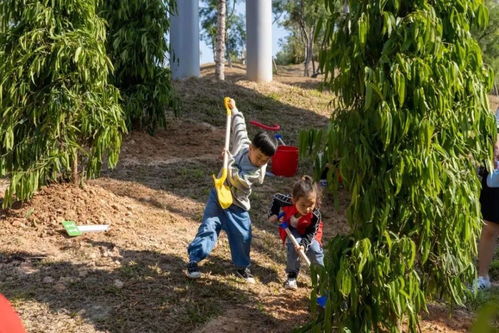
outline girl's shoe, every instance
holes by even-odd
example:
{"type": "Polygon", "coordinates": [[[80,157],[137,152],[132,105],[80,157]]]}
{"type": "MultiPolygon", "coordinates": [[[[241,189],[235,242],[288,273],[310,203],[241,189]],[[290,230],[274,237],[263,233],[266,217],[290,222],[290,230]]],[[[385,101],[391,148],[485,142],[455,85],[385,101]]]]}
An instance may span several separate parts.
{"type": "Polygon", "coordinates": [[[475,281],[475,285],[478,290],[485,290],[490,288],[491,287],[491,283],[489,277],[487,277],[479,276],[475,281]]]}
{"type": "Polygon", "coordinates": [[[288,289],[292,290],[296,290],[298,289],[297,282],[296,278],[288,278],[286,282],[285,283],[285,288],[288,289]]]}

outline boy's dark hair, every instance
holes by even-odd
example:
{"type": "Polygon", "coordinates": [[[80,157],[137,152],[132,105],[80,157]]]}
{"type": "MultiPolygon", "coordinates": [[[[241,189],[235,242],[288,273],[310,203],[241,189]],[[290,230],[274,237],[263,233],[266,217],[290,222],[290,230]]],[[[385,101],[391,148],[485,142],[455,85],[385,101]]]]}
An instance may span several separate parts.
{"type": "Polygon", "coordinates": [[[277,147],[277,143],[275,139],[266,133],[268,132],[259,131],[254,137],[252,141],[252,143],[254,147],[259,149],[265,155],[270,157],[274,155],[277,147]]]}
{"type": "Polygon", "coordinates": [[[308,196],[311,192],[316,194],[316,207],[320,207],[322,196],[322,192],[320,188],[317,183],[313,180],[311,176],[305,175],[295,183],[293,188],[292,195],[295,200],[298,200],[299,198],[308,196]]]}

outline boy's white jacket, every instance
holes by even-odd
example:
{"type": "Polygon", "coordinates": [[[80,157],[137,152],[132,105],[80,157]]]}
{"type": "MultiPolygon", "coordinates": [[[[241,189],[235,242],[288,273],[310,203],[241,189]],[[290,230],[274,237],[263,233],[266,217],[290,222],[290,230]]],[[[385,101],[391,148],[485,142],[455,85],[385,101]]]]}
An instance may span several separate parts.
{"type": "Polygon", "coordinates": [[[232,111],[230,150],[228,166],[228,173],[226,183],[230,188],[233,198],[233,203],[245,210],[250,210],[250,202],[249,198],[253,184],[262,184],[266,173],[266,164],[261,167],[257,167],[252,164],[249,159],[249,145],[252,143],[248,137],[245,119],[241,111],[240,113],[235,107],[232,111]]]}

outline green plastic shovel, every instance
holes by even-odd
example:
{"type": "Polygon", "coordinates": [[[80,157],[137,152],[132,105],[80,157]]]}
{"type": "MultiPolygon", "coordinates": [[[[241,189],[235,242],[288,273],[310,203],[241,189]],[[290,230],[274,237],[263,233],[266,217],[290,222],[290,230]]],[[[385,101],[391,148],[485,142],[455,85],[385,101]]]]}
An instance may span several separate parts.
{"type": "Polygon", "coordinates": [[[222,208],[226,209],[232,205],[233,200],[230,188],[224,183],[227,177],[228,159],[228,154],[230,138],[231,118],[232,113],[230,108],[228,104],[230,100],[229,96],[224,98],[224,103],[227,113],[226,128],[225,145],[223,165],[222,172],[220,178],[216,178],[213,174],[214,185],[216,190],[219,203],[222,208]]]}

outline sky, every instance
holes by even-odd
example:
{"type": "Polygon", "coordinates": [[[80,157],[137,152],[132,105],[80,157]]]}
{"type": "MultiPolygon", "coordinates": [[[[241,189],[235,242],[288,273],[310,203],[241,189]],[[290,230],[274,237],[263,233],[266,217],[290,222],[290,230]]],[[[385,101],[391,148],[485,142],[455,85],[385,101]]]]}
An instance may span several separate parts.
{"type": "MultiPolygon", "coordinates": [[[[272,29],[272,53],[275,57],[279,50],[279,39],[283,38],[289,34],[284,28],[279,26],[274,22],[272,29]]],[[[210,62],[214,62],[213,57],[213,52],[211,48],[205,42],[201,40],[200,43],[200,64],[202,64],[210,62]]],[[[243,1],[236,5],[236,9],[237,13],[245,13],[245,2],[243,1]]]]}

